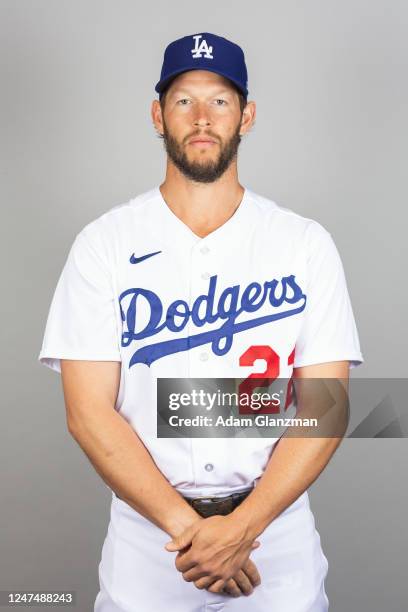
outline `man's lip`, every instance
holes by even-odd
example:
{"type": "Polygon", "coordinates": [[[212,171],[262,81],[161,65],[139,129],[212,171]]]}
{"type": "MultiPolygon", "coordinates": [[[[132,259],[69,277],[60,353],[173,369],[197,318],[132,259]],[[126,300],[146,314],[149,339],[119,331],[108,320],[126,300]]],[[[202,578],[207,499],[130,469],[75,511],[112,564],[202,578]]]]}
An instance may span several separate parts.
{"type": "Polygon", "coordinates": [[[209,143],[215,143],[216,141],[212,139],[206,138],[195,138],[188,141],[191,143],[196,143],[200,142],[209,143]]]}

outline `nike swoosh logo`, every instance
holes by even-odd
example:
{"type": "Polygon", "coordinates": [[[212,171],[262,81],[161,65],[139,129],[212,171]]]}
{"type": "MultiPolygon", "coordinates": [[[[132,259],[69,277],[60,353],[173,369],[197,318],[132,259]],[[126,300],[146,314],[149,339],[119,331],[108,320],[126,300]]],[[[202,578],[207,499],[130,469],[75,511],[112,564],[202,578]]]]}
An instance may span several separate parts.
{"type": "Polygon", "coordinates": [[[161,251],[157,251],[138,257],[136,257],[134,253],[131,255],[130,260],[129,260],[131,264],[135,264],[145,260],[159,253],[161,253],[161,251]]]}

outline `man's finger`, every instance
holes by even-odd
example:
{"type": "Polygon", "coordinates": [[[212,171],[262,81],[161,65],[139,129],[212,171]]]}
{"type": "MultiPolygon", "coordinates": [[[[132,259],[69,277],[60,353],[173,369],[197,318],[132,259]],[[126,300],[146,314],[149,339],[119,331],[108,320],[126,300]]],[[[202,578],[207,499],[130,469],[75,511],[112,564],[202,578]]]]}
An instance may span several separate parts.
{"type": "Polygon", "coordinates": [[[222,593],[222,592],[225,582],[224,580],[220,579],[221,580],[216,580],[207,590],[214,593],[222,593]]]}
{"type": "Polygon", "coordinates": [[[216,581],[213,577],[205,576],[204,576],[194,581],[194,585],[199,589],[206,589],[212,584],[216,581]]]}
{"type": "Polygon", "coordinates": [[[261,578],[258,570],[254,562],[250,559],[248,559],[246,563],[242,566],[242,569],[248,577],[251,582],[253,586],[258,586],[261,582],[261,578]]]}
{"type": "Polygon", "coordinates": [[[175,562],[175,566],[178,571],[182,573],[185,580],[190,581],[197,579],[201,577],[196,569],[197,563],[191,561],[191,555],[187,551],[181,558],[176,557],[175,562]]]}
{"type": "Polygon", "coordinates": [[[208,575],[208,572],[201,571],[197,570],[194,565],[194,567],[187,571],[182,573],[183,579],[187,582],[195,582],[199,580],[203,581],[208,579],[208,584],[204,583],[205,587],[216,579],[212,576],[208,575]]]}
{"type": "Polygon", "coordinates": [[[245,572],[241,569],[233,576],[233,577],[241,591],[242,591],[244,595],[250,595],[253,591],[254,589],[251,583],[251,582],[245,572]]]}
{"type": "Polygon", "coordinates": [[[234,597],[238,597],[242,595],[242,592],[234,578],[230,578],[225,585],[222,591],[234,597]]]}

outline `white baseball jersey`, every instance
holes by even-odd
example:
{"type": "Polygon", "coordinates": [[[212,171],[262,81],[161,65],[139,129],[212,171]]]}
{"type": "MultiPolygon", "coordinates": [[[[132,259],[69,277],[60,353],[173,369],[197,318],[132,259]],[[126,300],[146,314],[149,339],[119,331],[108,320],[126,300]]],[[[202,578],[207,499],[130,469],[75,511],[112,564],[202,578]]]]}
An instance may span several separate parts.
{"type": "MultiPolygon", "coordinates": [[[[111,209],[84,227],[75,238],[53,296],[39,361],[60,373],[60,359],[121,361],[120,385],[116,408],[142,439],[160,470],[180,493],[189,497],[223,495],[246,489],[261,477],[278,438],[157,438],[156,378],[244,378],[254,373],[261,377],[290,378],[293,368],[337,360],[350,360],[350,368],[361,364],[363,359],[342,263],[331,235],[319,222],[300,215],[246,188],[240,205],[227,222],[204,238],[200,238],[172,212],[162,197],[159,186],[111,209]]],[[[119,517],[135,512],[113,494],[111,520],[116,534],[127,524],[119,517]]],[[[185,598],[185,587],[196,590],[195,597],[212,597],[180,580],[181,599],[185,598]]],[[[306,492],[301,498],[309,513],[306,492]]],[[[292,604],[291,610],[309,610],[292,604]]],[[[150,609],[161,609],[157,601],[150,609]]],[[[97,610],[117,610],[112,606],[97,610]]],[[[166,561],[172,555],[164,550],[166,561]]]]}

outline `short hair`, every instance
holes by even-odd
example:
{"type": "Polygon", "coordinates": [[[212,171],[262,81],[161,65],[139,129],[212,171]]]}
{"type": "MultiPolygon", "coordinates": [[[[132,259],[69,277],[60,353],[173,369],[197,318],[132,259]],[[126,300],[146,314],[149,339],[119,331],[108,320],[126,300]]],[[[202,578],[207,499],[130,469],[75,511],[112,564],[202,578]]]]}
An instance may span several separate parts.
{"type": "MultiPolygon", "coordinates": [[[[247,103],[247,98],[235,84],[228,79],[230,85],[231,85],[238,95],[241,115],[242,115],[244,109],[247,103]]],[[[159,95],[159,101],[163,112],[165,105],[165,101],[166,95],[172,81],[162,90],[162,91],[159,95]]]]}

